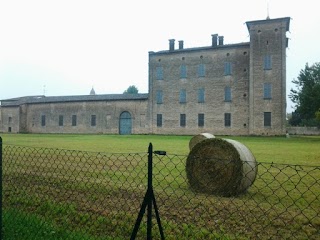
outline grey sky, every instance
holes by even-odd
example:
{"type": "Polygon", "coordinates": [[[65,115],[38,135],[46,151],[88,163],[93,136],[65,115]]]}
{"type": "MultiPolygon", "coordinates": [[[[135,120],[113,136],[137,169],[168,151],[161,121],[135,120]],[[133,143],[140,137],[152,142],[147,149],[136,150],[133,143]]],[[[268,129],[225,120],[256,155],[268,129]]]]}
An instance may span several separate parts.
{"type": "MultiPolygon", "coordinates": [[[[135,85],[142,94],[148,92],[148,51],[156,51],[168,49],[168,39],[184,40],[184,48],[206,46],[211,45],[211,34],[217,33],[224,36],[225,44],[244,42],[249,42],[249,37],[245,21],[265,19],[269,10],[269,18],[291,17],[289,39],[289,47],[287,51],[287,95],[293,86],[291,81],[296,78],[307,62],[311,64],[319,62],[320,50],[318,46],[320,42],[318,4],[316,0],[295,1],[283,0],[243,0],[217,1],[201,0],[193,1],[181,0],[171,1],[135,0],[110,1],[102,0],[27,0],[2,0],[0,6],[0,99],[31,95],[39,95],[43,94],[51,96],[88,94],[93,86],[97,94],[122,93],[130,85],[135,85]]],[[[288,112],[292,111],[292,103],[288,100],[288,112]]]]}

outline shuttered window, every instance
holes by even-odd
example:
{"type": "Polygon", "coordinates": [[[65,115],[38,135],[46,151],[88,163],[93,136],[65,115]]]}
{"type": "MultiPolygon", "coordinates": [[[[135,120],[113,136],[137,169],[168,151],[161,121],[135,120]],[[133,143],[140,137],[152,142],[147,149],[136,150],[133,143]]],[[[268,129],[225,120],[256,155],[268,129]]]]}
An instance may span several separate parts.
{"type": "Polygon", "coordinates": [[[231,63],[229,62],[225,62],[224,67],[224,75],[231,75],[232,71],[231,63]]]}
{"type": "Polygon", "coordinates": [[[225,87],[225,91],[224,89],[225,93],[225,99],[223,99],[227,102],[230,102],[232,99],[231,91],[231,87],[225,87]]]}
{"type": "Polygon", "coordinates": [[[202,113],[200,114],[198,114],[198,127],[204,127],[204,114],[202,113]]]}
{"type": "Polygon", "coordinates": [[[63,126],[63,115],[59,115],[59,126],[63,126]]]}
{"type": "Polygon", "coordinates": [[[225,113],[224,116],[224,123],[225,127],[230,127],[231,125],[231,113],[225,113]]]}
{"type": "Polygon", "coordinates": [[[180,70],[180,78],[187,78],[187,66],[185,65],[181,65],[180,70]]]}
{"type": "Polygon", "coordinates": [[[47,116],[43,115],[41,117],[41,126],[46,126],[46,117],[47,116]]]}
{"type": "Polygon", "coordinates": [[[163,80],[163,67],[156,67],[156,79],[159,80],[163,80]]]}
{"type": "Polygon", "coordinates": [[[180,114],[180,125],[181,127],[185,127],[186,125],[186,114],[180,114]]]}
{"type": "Polygon", "coordinates": [[[162,104],[163,102],[163,94],[162,90],[157,90],[156,95],[156,100],[157,104],[162,104]]]}
{"type": "Polygon", "coordinates": [[[186,90],[185,89],[181,89],[180,91],[179,102],[182,103],[186,103],[186,90]]]}
{"type": "Polygon", "coordinates": [[[264,112],[264,127],[271,127],[271,112],[264,112]]]}
{"type": "Polygon", "coordinates": [[[198,103],[204,103],[205,101],[205,89],[204,88],[200,88],[199,90],[198,88],[198,103]]]}
{"type": "Polygon", "coordinates": [[[271,70],[272,68],[272,60],[270,55],[266,55],[265,57],[264,55],[264,69],[267,70],[271,70]]]}
{"type": "Polygon", "coordinates": [[[72,126],[76,126],[77,124],[77,116],[76,115],[72,115],[72,126]]]}
{"type": "Polygon", "coordinates": [[[203,64],[199,64],[198,67],[198,77],[205,77],[205,65],[203,64]]]}
{"type": "Polygon", "coordinates": [[[162,114],[157,114],[157,127],[162,127],[162,114]]]}
{"type": "Polygon", "coordinates": [[[272,97],[272,90],[271,92],[272,88],[272,84],[270,83],[264,83],[263,87],[264,99],[271,99],[272,97]]]}

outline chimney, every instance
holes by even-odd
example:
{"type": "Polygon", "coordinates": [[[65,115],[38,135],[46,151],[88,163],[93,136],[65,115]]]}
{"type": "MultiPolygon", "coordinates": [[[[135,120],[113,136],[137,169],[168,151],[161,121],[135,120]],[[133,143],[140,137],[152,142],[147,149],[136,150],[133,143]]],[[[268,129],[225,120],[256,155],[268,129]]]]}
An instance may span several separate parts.
{"type": "Polygon", "coordinates": [[[182,40],[180,40],[179,43],[179,48],[180,50],[183,49],[184,45],[183,47],[184,44],[184,41],[182,40]]]}
{"type": "Polygon", "coordinates": [[[224,43],[223,44],[224,38],[223,36],[219,36],[218,39],[219,37],[219,45],[223,45],[224,43]]]}
{"type": "Polygon", "coordinates": [[[169,39],[169,49],[170,51],[174,51],[175,45],[174,47],[175,39],[169,39]]]}
{"type": "Polygon", "coordinates": [[[210,35],[212,36],[212,47],[216,47],[217,46],[218,34],[214,34],[210,35]]]}

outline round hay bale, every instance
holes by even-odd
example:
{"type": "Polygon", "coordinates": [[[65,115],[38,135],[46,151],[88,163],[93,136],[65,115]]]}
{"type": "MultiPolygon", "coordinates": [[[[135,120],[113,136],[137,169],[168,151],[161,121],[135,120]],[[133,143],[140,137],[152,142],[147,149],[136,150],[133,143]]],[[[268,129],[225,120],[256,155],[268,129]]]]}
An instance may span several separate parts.
{"type": "Polygon", "coordinates": [[[208,133],[203,133],[193,136],[189,142],[189,150],[191,151],[194,146],[200,142],[206,139],[214,138],[216,137],[212,134],[208,133]]]}
{"type": "Polygon", "coordinates": [[[234,140],[227,139],[211,138],[202,141],[193,147],[188,156],[186,164],[186,168],[187,178],[190,186],[193,191],[198,192],[218,195],[223,196],[236,196],[246,191],[253,183],[256,177],[257,171],[257,164],[255,158],[246,146],[234,140]]]}

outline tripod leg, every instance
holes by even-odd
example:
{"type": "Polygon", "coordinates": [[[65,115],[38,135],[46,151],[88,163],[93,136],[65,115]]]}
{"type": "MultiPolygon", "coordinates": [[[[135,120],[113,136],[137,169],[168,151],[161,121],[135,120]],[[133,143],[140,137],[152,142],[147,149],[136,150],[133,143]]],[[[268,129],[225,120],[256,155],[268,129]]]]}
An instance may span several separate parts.
{"type": "Polygon", "coordinates": [[[152,196],[149,196],[147,206],[147,240],[152,239],[152,196]]]}
{"type": "Polygon", "coordinates": [[[157,222],[159,229],[161,237],[162,240],[166,239],[164,237],[163,229],[161,223],[159,214],[158,209],[156,203],[155,197],[153,191],[152,192],[152,199],[154,206],[156,216],[157,222]]]}
{"type": "Polygon", "coordinates": [[[139,228],[144,214],[145,212],[145,208],[147,207],[149,199],[149,195],[148,190],[146,193],[142,204],[136,221],[132,234],[130,240],[134,240],[135,239],[139,228]]]}

